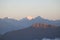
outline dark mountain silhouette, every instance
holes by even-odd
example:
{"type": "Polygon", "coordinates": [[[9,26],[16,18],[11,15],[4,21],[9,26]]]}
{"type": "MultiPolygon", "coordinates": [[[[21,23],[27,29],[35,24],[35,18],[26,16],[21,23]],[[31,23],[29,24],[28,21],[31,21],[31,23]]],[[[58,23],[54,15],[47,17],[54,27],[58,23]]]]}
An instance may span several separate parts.
{"type": "Polygon", "coordinates": [[[44,38],[48,38],[52,39],[56,38],[60,38],[60,27],[59,27],[52,25],[44,24],[38,23],[33,24],[32,26],[19,30],[9,32],[5,33],[2,37],[2,40],[42,40],[44,38]]]}
{"type": "Polygon", "coordinates": [[[0,40],[2,40],[2,35],[0,33],[0,40]]]}
{"type": "Polygon", "coordinates": [[[14,19],[6,17],[2,19],[0,17],[0,34],[3,34],[10,31],[17,30],[29,27],[30,26],[33,24],[37,23],[46,24],[53,25],[60,26],[60,20],[52,21],[54,20],[43,19],[43,18],[39,16],[31,20],[27,19],[27,17],[24,18],[19,20],[14,19]]]}

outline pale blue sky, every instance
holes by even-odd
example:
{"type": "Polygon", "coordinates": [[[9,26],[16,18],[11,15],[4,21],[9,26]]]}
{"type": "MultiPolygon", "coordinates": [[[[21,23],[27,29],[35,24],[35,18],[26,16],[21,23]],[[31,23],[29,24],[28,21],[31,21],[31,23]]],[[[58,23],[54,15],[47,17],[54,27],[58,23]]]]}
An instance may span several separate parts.
{"type": "Polygon", "coordinates": [[[0,0],[0,18],[3,17],[10,17],[19,19],[27,16],[35,16],[33,17],[37,16],[40,16],[47,19],[60,19],[60,0],[0,0]]]}

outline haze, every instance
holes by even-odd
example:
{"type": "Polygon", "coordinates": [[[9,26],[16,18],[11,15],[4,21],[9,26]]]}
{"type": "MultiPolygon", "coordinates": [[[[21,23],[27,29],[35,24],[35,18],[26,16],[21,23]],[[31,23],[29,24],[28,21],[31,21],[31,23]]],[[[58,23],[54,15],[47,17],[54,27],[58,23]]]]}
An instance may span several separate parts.
{"type": "Polygon", "coordinates": [[[60,19],[60,0],[0,0],[0,18],[9,17],[18,19],[28,16],[32,16],[37,17],[35,16],[40,16],[47,19],[54,19],[52,20],[60,19]]]}

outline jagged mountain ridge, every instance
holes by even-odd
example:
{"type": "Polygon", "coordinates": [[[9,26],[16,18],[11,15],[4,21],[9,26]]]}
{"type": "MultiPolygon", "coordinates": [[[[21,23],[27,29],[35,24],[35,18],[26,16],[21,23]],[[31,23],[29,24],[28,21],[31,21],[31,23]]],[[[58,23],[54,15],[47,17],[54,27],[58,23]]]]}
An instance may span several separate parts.
{"type": "Polygon", "coordinates": [[[55,25],[60,26],[60,20],[54,21],[49,20],[41,18],[40,16],[37,17],[31,20],[28,20],[26,17],[22,19],[18,20],[13,19],[9,18],[7,18],[1,19],[0,17],[0,34],[3,34],[10,31],[17,30],[29,27],[30,26],[33,24],[37,23],[46,24],[55,25]]]}
{"type": "Polygon", "coordinates": [[[43,18],[39,16],[31,20],[29,20],[26,18],[21,19],[20,21],[23,26],[25,26],[26,23],[28,27],[29,26],[35,23],[40,23],[45,24],[43,23],[53,25],[60,26],[60,20],[52,21],[54,20],[43,19],[43,18]]]}
{"type": "Polygon", "coordinates": [[[16,26],[20,26],[18,21],[14,19],[0,19],[0,34],[3,34],[9,31],[16,30],[20,29],[22,27],[18,27],[16,26]]]}

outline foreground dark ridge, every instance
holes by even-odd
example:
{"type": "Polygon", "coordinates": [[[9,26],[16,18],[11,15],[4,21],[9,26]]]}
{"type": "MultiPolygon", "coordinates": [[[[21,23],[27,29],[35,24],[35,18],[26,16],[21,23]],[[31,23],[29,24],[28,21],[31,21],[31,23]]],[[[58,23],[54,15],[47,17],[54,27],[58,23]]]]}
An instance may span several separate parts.
{"type": "Polygon", "coordinates": [[[44,38],[48,38],[52,39],[56,38],[60,38],[60,27],[52,26],[53,25],[45,26],[44,25],[47,25],[45,24],[44,23],[43,26],[41,26],[43,24],[38,23],[37,23],[35,24],[34,24],[31,26],[27,28],[19,30],[13,31],[7,33],[2,36],[2,40],[36,40],[34,39],[42,40],[44,38]]]}

